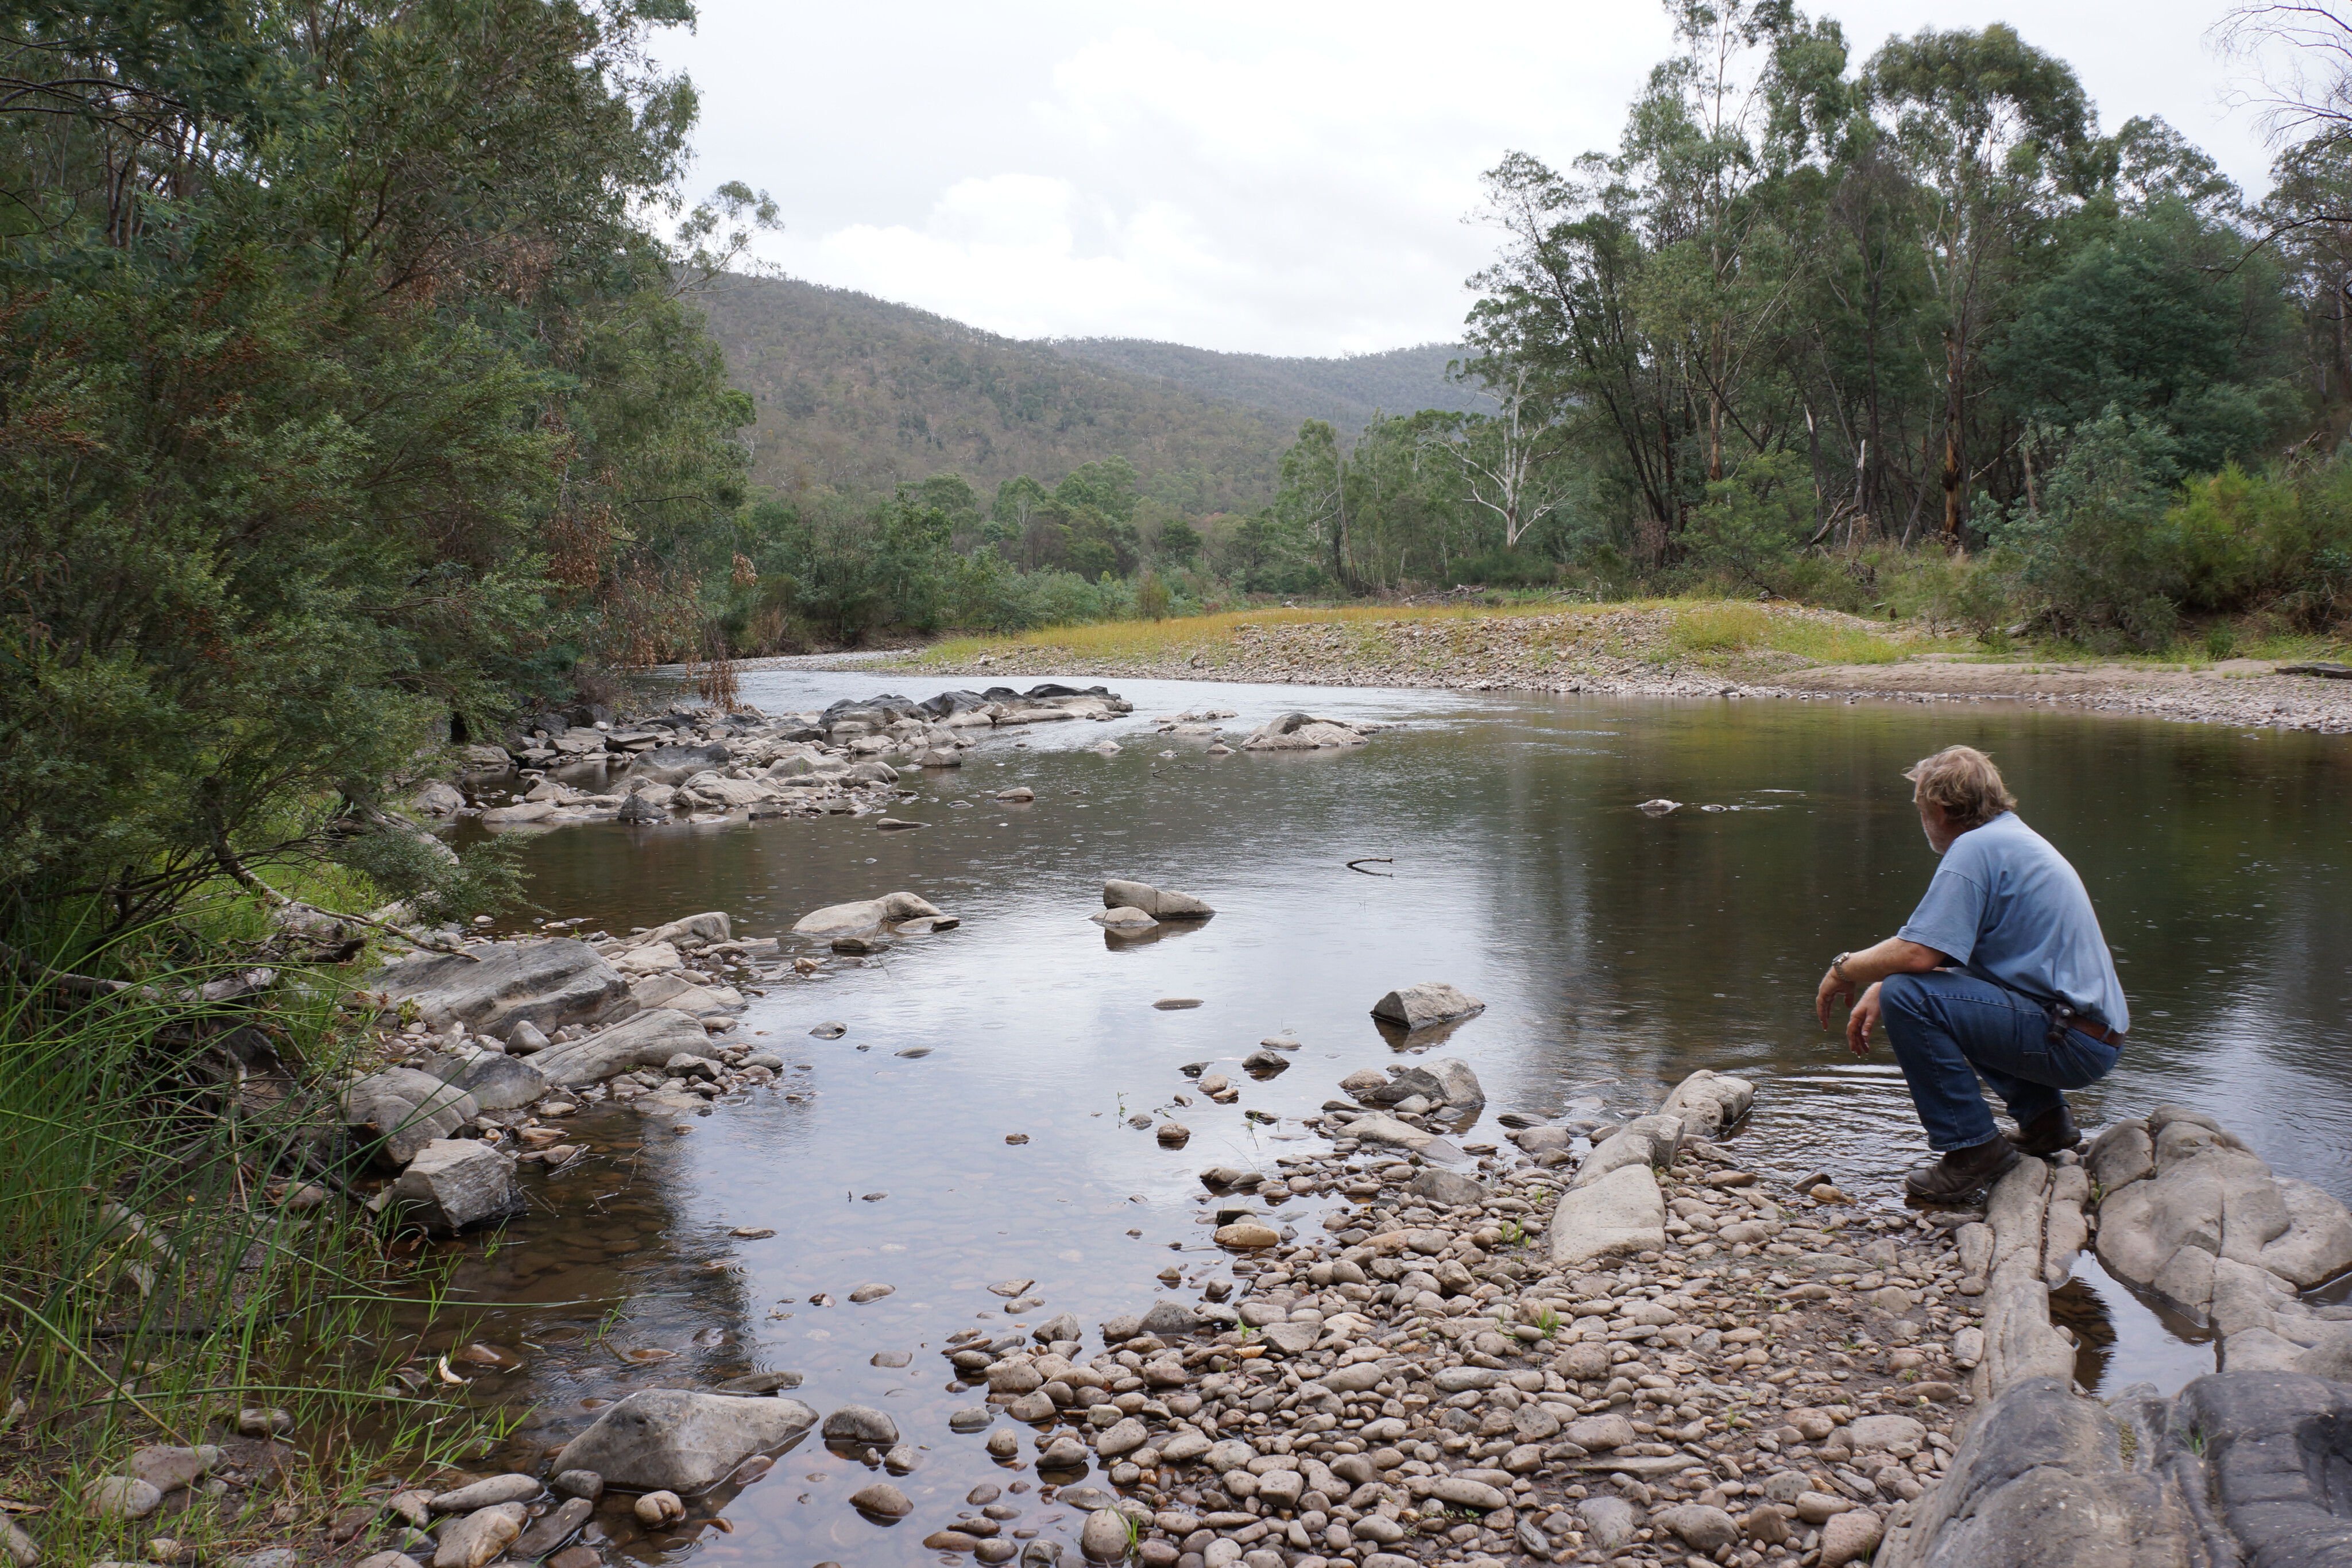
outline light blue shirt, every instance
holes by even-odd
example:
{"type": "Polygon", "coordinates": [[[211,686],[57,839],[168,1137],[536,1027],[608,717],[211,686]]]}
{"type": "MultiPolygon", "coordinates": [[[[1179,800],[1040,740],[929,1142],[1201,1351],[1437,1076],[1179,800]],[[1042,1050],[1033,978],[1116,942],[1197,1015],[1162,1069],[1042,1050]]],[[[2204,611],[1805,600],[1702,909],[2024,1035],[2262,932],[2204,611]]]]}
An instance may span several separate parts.
{"type": "Polygon", "coordinates": [[[2129,1030],[2128,1007],[2088,894],[2078,874],[2053,846],[2010,811],[1958,836],[1945,854],[1927,892],[1898,936],[1943,953],[1970,974],[2043,1001],[2064,1000],[2074,1010],[2121,1033],[2129,1030]]]}

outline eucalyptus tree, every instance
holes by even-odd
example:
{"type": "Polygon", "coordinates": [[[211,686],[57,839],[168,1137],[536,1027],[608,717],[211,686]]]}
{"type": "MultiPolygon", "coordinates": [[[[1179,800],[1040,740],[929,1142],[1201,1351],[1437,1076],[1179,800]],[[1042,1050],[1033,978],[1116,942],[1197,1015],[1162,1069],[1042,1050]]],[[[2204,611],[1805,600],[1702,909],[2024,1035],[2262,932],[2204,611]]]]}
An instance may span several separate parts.
{"type": "MultiPolygon", "coordinates": [[[[1541,442],[1546,422],[1562,424],[1609,470],[1622,498],[1643,515],[1639,546],[1654,561],[1671,558],[1688,507],[1742,455],[1785,439],[1788,418],[1776,366],[1781,321],[1805,268],[1773,204],[1767,140],[1778,99],[1777,47],[1809,24],[1784,0],[1672,0],[1676,51],[1652,71],[1613,154],[1586,153],[1563,175],[1528,154],[1513,152],[1486,175],[1485,216],[1505,235],[1502,258],[1473,280],[1484,296],[1471,315],[1472,369],[1501,398],[1511,446],[1541,442]]],[[[1517,453],[1484,482],[1492,500],[1516,513],[1517,453]]],[[[1505,526],[1515,537],[1528,520],[1511,517],[1505,526]]]]}
{"type": "Polygon", "coordinates": [[[1970,417],[1985,389],[1979,350],[2003,328],[2021,288],[2045,265],[2055,224],[2084,195],[2095,172],[2090,105],[2071,68],[2026,44],[2005,24],[1973,32],[1928,30],[1890,42],[1868,63],[1863,81],[1910,174],[1912,242],[1931,281],[1934,310],[1921,324],[1935,340],[1918,347],[1940,372],[1942,532],[1948,543],[1958,543],[1967,517],[1969,488],[1993,459],[1971,469],[1970,417]]]}

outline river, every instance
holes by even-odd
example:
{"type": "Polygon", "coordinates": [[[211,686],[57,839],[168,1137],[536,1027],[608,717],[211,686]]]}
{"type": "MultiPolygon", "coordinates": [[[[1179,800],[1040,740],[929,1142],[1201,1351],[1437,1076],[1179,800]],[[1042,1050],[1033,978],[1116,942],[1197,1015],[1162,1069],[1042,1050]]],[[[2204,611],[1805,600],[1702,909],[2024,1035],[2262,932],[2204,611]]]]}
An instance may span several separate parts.
{"type": "MultiPolygon", "coordinates": [[[[919,1498],[1018,1480],[949,1428],[945,1336],[1069,1311],[1089,1324],[1224,1267],[1201,1220],[1199,1169],[1318,1148],[1299,1127],[1350,1071],[1394,1060],[1367,1011],[1391,987],[1445,979],[1487,1004],[1436,1050],[1468,1061],[1486,1086],[1488,1114],[1463,1141],[1498,1142],[1497,1113],[1554,1114],[1581,1100],[1630,1113],[1701,1066],[1755,1078],[1758,1109],[1733,1145],[1769,1179],[1822,1170],[1890,1213],[1924,1144],[1885,1046],[1858,1063],[1811,1019],[1812,989],[1830,956],[1894,931],[1934,871],[1900,769],[1939,745],[1967,741],[2001,762],[2028,821],[2070,856],[2092,891],[2135,1010],[2119,1071],[2075,1101],[2086,1128],[2172,1100],[2214,1113],[2277,1169],[2352,1199],[2351,744],[2341,738],[1967,704],[1772,700],[1650,701],[1135,681],[1129,720],[1044,726],[982,744],[961,769],[907,775],[908,832],[847,817],[635,828],[604,822],[539,834],[524,852],[538,910],[621,931],[711,908],[730,912],[738,936],[783,936],[812,907],[905,888],[962,917],[961,928],[770,986],[740,1025],[793,1064],[783,1082],[685,1120],[608,1107],[576,1119],[596,1155],[559,1178],[529,1177],[541,1208],[499,1234],[446,1244],[457,1299],[483,1302],[428,1342],[496,1343],[525,1364],[476,1384],[475,1398],[510,1406],[525,1441],[557,1442],[630,1388],[791,1368],[820,1412],[853,1401],[890,1411],[924,1461],[902,1484],[919,1498]],[[1204,740],[1152,734],[1152,716],[1229,709],[1233,733],[1292,707],[1397,726],[1348,753],[1203,755],[1204,740]],[[1140,944],[1111,940],[1087,919],[1112,875],[1197,893],[1216,918],[1140,944]],[[1263,1083],[1237,1076],[1241,1056],[1287,1033],[1293,1067],[1263,1083]],[[1237,1077],[1239,1103],[1210,1105],[1178,1069],[1200,1061],[1237,1077]],[[1178,1151],[1123,1118],[1166,1112],[1193,1131],[1178,1151]],[[1023,1279],[1045,1305],[1014,1321],[988,1285],[1023,1279]],[[1633,809],[1655,796],[1687,803],[1661,818],[1633,809]],[[894,1292],[859,1306],[847,1294],[871,1281],[894,1292]],[[992,799],[1013,783],[1036,791],[1026,806],[992,799]]],[[[609,1542],[630,1562],[894,1563],[914,1551],[842,1505],[865,1467],[805,1445],[762,1484],[705,1506],[684,1530],[609,1542]]],[[[2060,1312],[2086,1339],[2081,1375],[2109,1390],[2142,1377],[2169,1389],[2212,1364],[2211,1348],[2132,1299],[2086,1260],[2060,1312]]],[[[790,668],[747,675],[743,698],[773,714],[889,689],[919,698],[957,682],[790,668]]],[[[1276,1211],[1305,1229],[1311,1200],[1276,1211]]]]}

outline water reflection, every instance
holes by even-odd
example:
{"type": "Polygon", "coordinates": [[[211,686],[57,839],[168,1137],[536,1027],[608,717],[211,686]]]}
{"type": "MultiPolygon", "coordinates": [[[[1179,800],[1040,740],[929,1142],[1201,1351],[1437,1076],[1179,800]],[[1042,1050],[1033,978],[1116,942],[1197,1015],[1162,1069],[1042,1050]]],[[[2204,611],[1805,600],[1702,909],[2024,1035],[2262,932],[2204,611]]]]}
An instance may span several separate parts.
{"type": "MultiPolygon", "coordinates": [[[[1933,873],[1899,769],[1937,746],[1965,740],[2000,758],[2033,822],[2081,868],[2116,945],[2137,1024],[2119,1071],[2080,1101],[2090,1124],[2179,1099],[2213,1112],[2281,1171],[2352,1197],[2352,939],[2341,807],[2352,772],[2347,742],[1973,705],[1648,702],[1118,682],[1138,710],[1131,722],[1054,725],[975,750],[961,771],[908,776],[915,797],[892,809],[929,831],[886,834],[856,819],[560,829],[529,843],[535,904],[616,929],[721,907],[742,935],[784,936],[802,912],[904,887],[962,916],[963,927],[771,986],[742,1026],[803,1071],[704,1117],[609,1110],[583,1120],[597,1161],[536,1188],[548,1207],[491,1244],[469,1240],[458,1283],[507,1303],[465,1327],[521,1354],[526,1366],[483,1389],[549,1444],[584,1425],[592,1402],[658,1382],[700,1386],[752,1370],[796,1370],[820,1411],[854,1400],[892,1412],[923,1462],[903,1484],[927,1532],[981,1479],[1013,1479],[945,1418],[979,1396],[947,1392],[943,1337],[966,1325],[1004,1332],[1067,1309],[1087,1322],[1147,1303],[1171,1265],[1189,1282],[1216,1271],[1193,1172],[1318,1148],[1295,1127],[1349,1071],[1392,1056],[1367,1011],[1391,987],[1444,978],[1488,1003],[1440,1048],[1470,1061],[1488,1089],[1488,1114],[1460,1141],[1496,1142],[1497,1113],[1557,1113],[1581,1094],[1632,1111],[1696,1067],[1743,1071],[1763,1082],[1742,1147],[1756,1168],[1785,1180],[1822,1166],[1892,1207],[1898,1173],[1925,1149],[1888,1053],[1857,1063],[1810,1018],[1811,989],[1828,956],[1895,929],[1933,873]],[[1234,731],[1290,707],[1406,723],[1352,753],[1206,758],[1202,740],[1152,734],[1149,716],[1211,706],[1238,710],[1234,731]],[[1108,939],[1087,920],[1109,875],[1197,892],[1219,915],[1143,941],[1108,939]],[[1260,1082],[1234,1071],[1262,1039],[1288,1032],[1301,1042],[1290,1071],[1260,1082]],[[1238,1104],[1208,1104],[1178,1069],[1202,1061],[1235,1077],[1238,1104]],[[1189,1147],[1171,1152],[1124,1117],[1168,1111],[1193,1129],[1189,1147]],[[1033,1277],[1045,1307],[1008,1319],[989,1283],[1033,1277]],[[1632,809],[1657,795],[1692,804],[1662,819],[1632,809]],[[865,1306],[846,1298],[866,1281],[895,1288],[865,1306]],[[1037,791],[1026,806],[992,799],[1012,782],[1037,791]],[[809,1037],[823,1019],[849,1025],[841,1040],[809,1037]],[[1387,857],[1373,877],[1345,862],[1387,857]]],[[[844,1507],[865,1467],[808,1448],[726,1508],[734,1533],[705,1536],[696,1560],[902,1562],[906,1543],[844,1507]]],[[[745,696],[773,713],[891,687],[920,698],[950,683],[793,671],[748,678],[745,696]]],[[[2094,1279],[2121,1345],[2164,1344],[2124,1293],[2094,1279]]],[[[1022,1528],[1065,1529],[1068,1513],[1030,1494],[1022,1528]]],[[[681,1552],[669,1533],[621,1544],[645,1558],[681,1552]]],[[[1317,1218],[1303,1199],[1276,1211],[1303,1230],[1317,1218]]]]}

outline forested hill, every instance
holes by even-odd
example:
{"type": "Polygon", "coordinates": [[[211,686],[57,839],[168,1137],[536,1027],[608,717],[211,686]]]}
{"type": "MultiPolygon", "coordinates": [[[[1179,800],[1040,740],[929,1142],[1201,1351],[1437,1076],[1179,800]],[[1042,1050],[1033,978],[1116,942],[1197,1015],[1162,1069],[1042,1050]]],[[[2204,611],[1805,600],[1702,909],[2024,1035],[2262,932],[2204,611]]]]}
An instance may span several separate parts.
{"type": "Polygon", "coordinates": [[[789,279],[731,279],[699,297],[733,381],[756,404],[754,480],[793,494],[819,486],[864,493],[954,469],[984,492],[1022,473],[1049,484],[1093,459],[1124,455],[1145,478],[1145,490],[1192,513],[1255,508],[1273,498],[1279,455],[1298,423],[1292,414],[1216,401],[1167,381],[1067,357],[1045,345],[1009,340],[915,308],[851,291],[789,279]]]}
{"type": "Polygon", "coordinates": [[[1142,474],[1146,491],[1189,513],[1255,509],[1273,499],[1279,454],[1306,417],[1331,420],[1348,438],[1370,421],[1374,409],[1472,408],[1475,394],[1444,381],[1444,364],[1461,350],[1439,344],[1328,361],[1223,353],[1132,339],[1027,342],[1001,337],[911,307],[800,280],[730,278],[699,297],[735,384],[755,400],[754,480],[793,494],[819,486],[866,493],[951,468],[984,491],[1021,473],[1047,483],[1096,458],[1122,455],[1142,474]]]}
{"type": "Polygon", "coordinates": [[[1485,413],[1495,406],[1475,385],[1465,386],[1446,377],[1447,363],[1467,354],[1461,343],[1436,343],[1339,358],[1288,358],[1217,351],[1147,340],[1096,338],[1052,340],[1051,346],[1064,355],[1166,381],[1217,399],[1282,413],[1293,425],[1307,416],[1326,420],[1348,436],[1370,424],[1378,413],[1408,413],[1425,409],[1485,413]]]}

